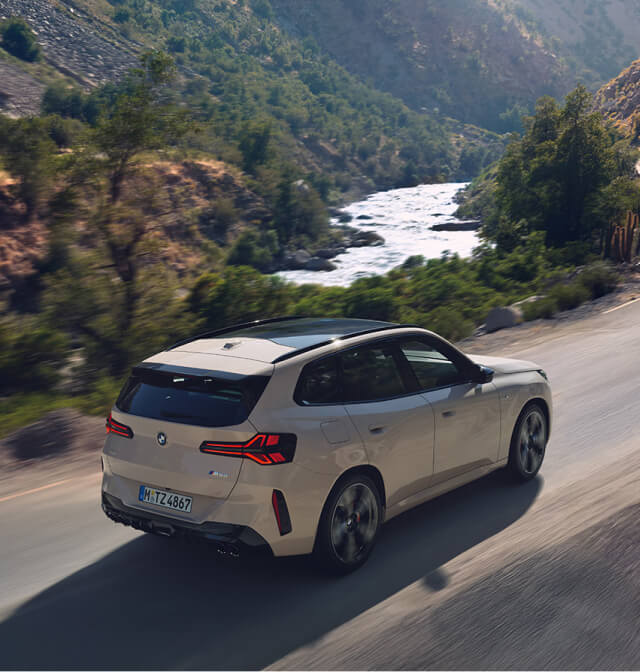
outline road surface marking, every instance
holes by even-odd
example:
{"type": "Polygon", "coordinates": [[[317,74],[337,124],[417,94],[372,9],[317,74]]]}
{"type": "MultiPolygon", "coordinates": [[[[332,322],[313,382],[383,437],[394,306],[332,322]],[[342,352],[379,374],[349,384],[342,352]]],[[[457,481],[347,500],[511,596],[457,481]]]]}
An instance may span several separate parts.
{"type": "MultiPolygon", "coordinates": [[[[14,499],[23,496],[36,493],[42,491],[67,483],[90,477],[95,478],[96,474],[89,474],[89,475],[73,478],[64,479],[59,481],[42,486],[32,489],[16,493],[0,498],[0,503],[14,499]]],[[[102,473],[96,475],[101,477],[102,473]]]]}
{"type": "Polygon", "coordinates": [[[603,312],[603,314],[607,314],[632,304],[640,300],[639,298],[635,298],[625,303],[610,309],[603,312]]]}

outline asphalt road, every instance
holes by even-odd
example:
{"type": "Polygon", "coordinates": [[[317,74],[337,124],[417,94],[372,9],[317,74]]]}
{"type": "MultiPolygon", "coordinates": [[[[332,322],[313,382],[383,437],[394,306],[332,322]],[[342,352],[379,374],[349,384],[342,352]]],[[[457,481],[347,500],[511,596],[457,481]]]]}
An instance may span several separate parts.
{"type": "MultiPolygon", "coordinates": [[[[520,330],[495,353],[535,360],[547,370],[554,388],[556,420],[541,477],[524,486],[514,486],[501,474],[495,474],[408,512],[386,525],[370,563],[351,576],[331,580],[319,574],[303,559],[238,563],[220,562],[212,549],[148,537],[109,522],[99,509],[99,475],[85,475],[48,488],[0,499],[0,668],[100,668],[335,669],[443,668],[590,669],[640,668],[640,438],[640,302],[550,330],[520,330]]],[[[492,345],[490,336],[480,344],[485,351],[492,345]]]]}

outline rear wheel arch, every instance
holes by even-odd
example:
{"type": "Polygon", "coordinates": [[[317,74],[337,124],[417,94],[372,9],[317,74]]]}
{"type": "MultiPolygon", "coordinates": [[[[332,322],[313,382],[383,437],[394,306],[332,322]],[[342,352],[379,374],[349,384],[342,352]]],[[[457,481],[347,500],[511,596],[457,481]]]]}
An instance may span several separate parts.
{"type": "Polygon", "coordinates": [[[386,508],[386,493],[384,485],[384,481],[381,473],[376,467],[367,464],[351,467],[342,473],[335,481],[325,498],[321,512],[316,527],[316,532],[315,539],[317,540],[318,529],[322,516],[325,512],[327,505],[333,492],[348,478],[354,475],[361,474],[368,476],[377,487],[381,502],[383,511],[383,521],[386,508]]]}
{"type": "MultiPolygon", "coordinates": [[[[371,465],[360,465],[350,468],[341,474],[334,484],[331,491],[338,487],[341,482],[347,478],[355,474],[363,474],[369,477],[374,483],[378,489],[378,493],[380,497],[383,508],[384,510],[386,507],[386,494],[383,477],[380,471],[375,467],[371,465]]],[[[329,494],[327,498],[328,501],[329,494]]]]}
{"type": "Polygon", "coordinates": [[[345,565],[338,567],[332,554],[328,552],[328,546],[327,537],[330,521],[331,510],[340,494],[341,489],[348,488],[360,479],[365,486],[376,491],[375,496],[379,506],[377,528],[384,522],[385,506],[386,498],[383,477],[379,470],[371,465],[359,465],[350,468],[343,472],[336,480],[326,496],[316,528],[313,550],[314,555],[327,568],[332,567],[340,573],[351,571],[364,562],[368,556],[375,542],[374,538],[369,549],[360,561],[353,565],[345,565]]]}

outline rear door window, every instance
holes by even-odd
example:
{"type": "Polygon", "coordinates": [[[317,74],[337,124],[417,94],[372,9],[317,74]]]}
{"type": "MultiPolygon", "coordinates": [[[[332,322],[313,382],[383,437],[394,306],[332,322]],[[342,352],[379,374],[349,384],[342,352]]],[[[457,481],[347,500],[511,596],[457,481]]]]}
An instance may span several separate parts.
{"type": "Polygon", "coordinates": [[[383,345],[358,348],[344,352],[341,356],[342,384],[345,403],[382,400],[409,393],[399,369],[397,351],[393,343],[383,345]]]}
{"type": "Polygon", "coordinates": [[[150,372],[131,376],[120,393],[116,405],[119,410],[134,415],[185,424],[208,427],[234,426],[243,423],[248,417],[269,380],[269,376],[248,376],[236,381],[228,381],[212,378],[150,372]]]}

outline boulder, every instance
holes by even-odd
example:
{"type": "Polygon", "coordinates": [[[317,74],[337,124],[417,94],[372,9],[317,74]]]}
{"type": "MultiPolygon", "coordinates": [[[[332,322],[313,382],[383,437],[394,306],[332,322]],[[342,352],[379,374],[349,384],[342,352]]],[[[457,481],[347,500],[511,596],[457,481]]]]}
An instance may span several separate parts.
{"type": "Polygon", "coordinates": [[[500,329],[513,327],[519,324],[523,321],[523,314],[521,309],[516,306],[509,306],[507,307],[497,307],[492,309],[486,319],[485,324],[485,328],[487,332],[493,332],[500,329]]]}
{"type": "Polygon", "coordinates": [[[481,226],[481,222],[478,220],[469,220],[469,221],[447,222],[449,223],[436,224],[430,227],[430,230],[437,231],[473,231],[478,230],[481,226]]]}
{"type": "Polygon", "coordinates": [[[336,248],[324,248],[316,251],[314,256],[319,257],[326,259],[330,259],[337,256],[338,252],[336,248]]]}
{"type": "Polygon", "coordinates": [[[317,256],[310,258],[305,265],[305,270],[314,271],[332,271],[336,269],[336,266],[331,262],[328,259],[317,256]]]}
{"type": "Polygon", "coordinates": [[[311,254],[304,249],[300,249],[295,252],[286,256],[284,261],[286,268],[293,270],[297,270],[304,269],[306,264],[311,258],[311,254]]]}
{"type": "Polygon", "coordinates": [[[358,221],[359,220],[372,220],[373,218],[372,216],[364,214],[357,216],[358,221]]]}
{"type": "Polygon", "coordinates": [[[355,247],[370,246],[379,246],[384,245],[385,242],[383,237],[376,233],[371,231],[358,231],[354,236],[351,244],[355,247]]]}

